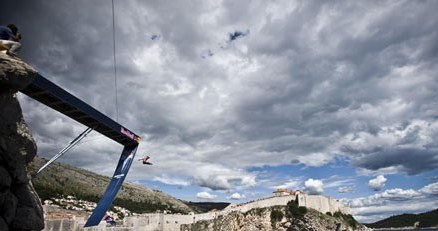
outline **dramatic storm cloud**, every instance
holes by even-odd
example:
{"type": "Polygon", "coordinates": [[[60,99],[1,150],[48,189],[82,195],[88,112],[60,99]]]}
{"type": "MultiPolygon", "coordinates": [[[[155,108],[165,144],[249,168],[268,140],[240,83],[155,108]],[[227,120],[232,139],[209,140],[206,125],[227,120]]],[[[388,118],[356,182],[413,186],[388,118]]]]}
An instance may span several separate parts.
{"type": "MultiPolygon", "coordinates": [[[[382,174],[388,179],[384,189],[394,188],[418,190],[437,181],[438,157],[438,32],[437,1],[249,1],[119,1],[115,0],[116,80],[114,75],[113,36],[111,0],[50,1],[2,0],[1,24],[15,23],[23,35],[21,57],[33,66],[44,76],[143,137],[137,155],[149,155],[154,165],[146,167],[139,162],[133,164],[127,180],[158,188],[177,197],[188,200],[196,200],[198,191],[218,196],[215,200],[233,200],[232,193],[238,192],[249,200],[270,196],[275,186],[296,189],[311,189],[316,193],[328,193],[335,197],[352,199],[375,193],[367,184],[370,179],[382,174]],[[318,180],[304,184],[310,178],[318,180]]],[[[46,159],[52,156],[82,131],[85,127],[23,95],[19,95],[25,117],[38,144],[38,154],[46,159]]],[[[59,161],[106,175],[111,175],[122,148],[116,143],[94,132],[59,161]]],[[[360,218],[366,220],[367,213],[361,213],[360,218]]],[[[384,184],[375,181],[375,188],[384,184]]],[[[203,193],[200,198],[209,198],[203,193]]]]}

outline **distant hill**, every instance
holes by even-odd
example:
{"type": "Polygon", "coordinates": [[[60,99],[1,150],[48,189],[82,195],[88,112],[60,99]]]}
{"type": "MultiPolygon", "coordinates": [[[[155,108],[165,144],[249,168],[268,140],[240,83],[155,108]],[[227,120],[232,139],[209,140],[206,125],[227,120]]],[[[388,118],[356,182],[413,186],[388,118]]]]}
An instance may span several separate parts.
{"type": "Polygon", "coordinates": [[[408,227],[412,227],[417,222],[419,222],[419,227],[434,227],[438,226],[438,209],[435,210],[418,214],[405,214],[393,216],[377,222],[369,224],[366,224],[367,227],[374,228],[408,227]]]}
{"type": "MultiPolygon", "coordinates": [[[[54,198],[58,198],[63,195],[65,196],[70,195],[80,199],[97,203],[109,183],[110,178],[82,169],[55,162],[38,175],[32,182],[39,196],[43,200],[54,198]]],[[[156,190],[152,190],[136,184],[124,182],[113,204],[117,206],[123,207],[133,212],[140,213],[154,212],[157,210],[169,210],[173,213],[188,213],[194,210],[179,200],[156,190]]],[[[33,173],[48,161],[40,157],[36,157],[27,167],[29,172],[33,173]]]]}
{"type": "Polygon", "coordinates": [[[217,210],[221,210],[228,206],[231,203],[219,202],[193,202],[189,201],[191,202],[183,202],[186,204],[190,207],[194,209],[198,212],[200,213],[204,213],[215,209],[217,210]]]}

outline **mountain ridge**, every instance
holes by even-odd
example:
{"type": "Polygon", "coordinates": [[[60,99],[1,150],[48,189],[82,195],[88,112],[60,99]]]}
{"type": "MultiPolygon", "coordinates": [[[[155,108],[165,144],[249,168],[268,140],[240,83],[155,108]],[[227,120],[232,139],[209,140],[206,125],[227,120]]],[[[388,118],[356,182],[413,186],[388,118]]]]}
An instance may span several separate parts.
{"type": "Polygon", "coordinates": [[[391,228],[410,227],[414,227],[417,221],[418,223],[418,227],[424,228],[429,227],[438,227],[438,209],[437,209],[426,212],[417,214],[402,214],[389,217],[379,221],[373,223],[365,224],[367,227],[374,228],[391,228]]]}
{"type": "MultiPolygon", "coordinates": [[[[84,169],[74,167],[64,164],[55,161],[36,177],[32,181],[36,191],[42,200],[51,199],[57,197],[70,195],[83,200],[97,203],[102,195],[110,180],[110,177],[103,176],[84,169]]],[[[175,213],[181,213],[185,214],[198,211],[187,205],[181,200],[172,197],[160,191],[151,189],[129,182],[124,182],[116,198],[113,203],[113,206],[119,206],[136,213],[147,213],[166,210],[175,213]]],[[[27,166],[29,172],[35,172],[48,161],[38,156],[27,166]]]]}

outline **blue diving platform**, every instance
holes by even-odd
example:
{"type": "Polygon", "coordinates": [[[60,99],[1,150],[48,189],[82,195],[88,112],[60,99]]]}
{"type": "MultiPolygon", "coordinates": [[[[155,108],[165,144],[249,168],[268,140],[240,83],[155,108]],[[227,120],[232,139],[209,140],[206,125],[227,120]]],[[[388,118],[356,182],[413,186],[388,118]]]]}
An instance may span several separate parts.
{"type": "Polygon", "coordinates": [[[125,146],[138,144],[141,139],[140,137],[131,131],[92,107],[60,87],[39,74],[37,75],[31,84],[26,88],[20,91],[28,96],[65,115],[88,127],[92,128],[96,131],[121,144],[125,146]]]}
{"type": "Polygon", "coordinates": [[[99,202],[91,215],[86,222],[85,227],[96,226],[101,222],[103,217],[112,204],[129,170],[136,153],[141,138],[130,130],[105,115],[86,103],[49,80],[38,74],[33,81],[33,82],[24,89],[20,91],[30,97],[55,110],[98,132],[124,146],[118,163],[112,178],[99,202]]]}

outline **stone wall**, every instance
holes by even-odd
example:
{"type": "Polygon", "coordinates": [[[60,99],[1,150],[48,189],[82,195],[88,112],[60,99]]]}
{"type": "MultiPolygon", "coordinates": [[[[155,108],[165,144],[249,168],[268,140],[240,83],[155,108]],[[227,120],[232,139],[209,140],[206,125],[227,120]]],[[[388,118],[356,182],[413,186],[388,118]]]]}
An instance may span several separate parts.
{"type": "Polygon", "coordinates": [[[299,194],[298,196],[297,194],[298,201],[297,201],[299,206],[303,206],[305,207],[312,208],[322,213],[326,213],[329,212],[333,214],[334,213],[338,211],[339,211],[345,214],[349,214],[351,213],[349,208],[342,203],[338,201],[336,201],[327,196],[319,195],[315,195],[299,194]]]}
{"type": "Polygon", "coordinates": [[[276,210],[276,214],[287,214],[287,209],[286,205],[281,207],[270,207],[257,209],[244,213],[237,211],[233,211],[225,215],[213,220],[198,222],[194,224],[188,224],[182,225],[180,230],[187,231],[207,231],[230,230],[237,230],[256,231],[260,230],[269,231],[289,230],[294,231],[338,231],[342,230],[371,231],[371,229],[357,223],[352,223],[351,219],[346,219],[342,216],[338,217],[325,215],[320,214],[317,210],[310,209],[302,216],[283,216],[282,219],[271,219],[272,211],[276,210]]]}
{"type": "Polygon", "coordinates": [[[36,156],[36,145],[25,121],[24,121],[21,108],[15,94],[32,82],[36,73],[35,70],[19,59],[12,58],[4,54],[0,53],[0,155],[0,230],[4,231],[11,230],[42,230],[44,225],[43,212],[40,200],[33,187],[26,169],[26,165],[36,156]]]}
{"type": "Polygon", "coordinates": [[[234,211],[246,212],[248,211],[255,208],[261,208],[279,205],[286,205],[289,201],[294,200],[295,200],[295,196],[291,195],[286,195],[288,196],[282,196],[266,198],[257,200],[242,204],[243,205],[235,206],[231,205],[224,209],[225,212],[234,211]]]}
{"type": "Polygon", "coordinates": [[[305,206],[319,211],[323,213],[340,211],[346,214],[350,213],[347,206],[346,207],[340,202],[331,199],[330,197],[318,195],[312,195],[300,194],[299,197],[290,195],[286,196],[266,198],[238,205],[231,205],[221,211],[198,214],[185,215],[179,214],[164,214],[160,213],[142,214],[138,216],[126,217],[124,221],[119,223],[117,227],[107,227],[104,221],[97,226],[90,229],[84,229],[82,228],[85,223],[85,217],[78,217],[69,221],[60,222],[59,219],[46,219],[46,231],[61,231],[60,227],[71,227],[75,230],[97,230],[95,231],[111,230],[152,231],[159,230],[166,231],[179,230],[181,225],[186,224],[192,224],[201,221],[209,221],[219,217],[220,216],[226,216],[233,212],[245,213],[256,208],[265,208],[278,205],[285,205],[289,202],[298,198],[298,202],[299,206],[305,206]]]}
{"type": "MultiPolygon", "coordinates": [[[[92,230],[100,231],[107,230],[130,230],[135,231],[139,230],[148,231],[153,231],[158,230],[169,231],[178,230],[182,224],[190,224],[202,221],[212,220],[222,215],[222,216],[234,211],[238,211],[243,213],[255,208],[263,208],[278,205],[285,205],[290,201],[295,199],[295,196],[283,196],[279,197],[272,197],[249,202],[236,207],[230,206],[221,211],[198,214],[185,215],[179,214],[164,214],[160,213],[142,214],[138,216],[126,217],[124,221],[119,223],[117,227],[107,227],[104,221],[97,226],[92,228],[92,230]]],[[[60,227],[72,227],[72,230],[90,230],[82,228],[85,223],[85,217],[75,217],[74,219],[66,218],[61,223],[60,219],[46,219],[46,231],[61,231],[60,227]]],[[[45,206],[45,211],[51,210],[50,206],[45,206]]]]}

